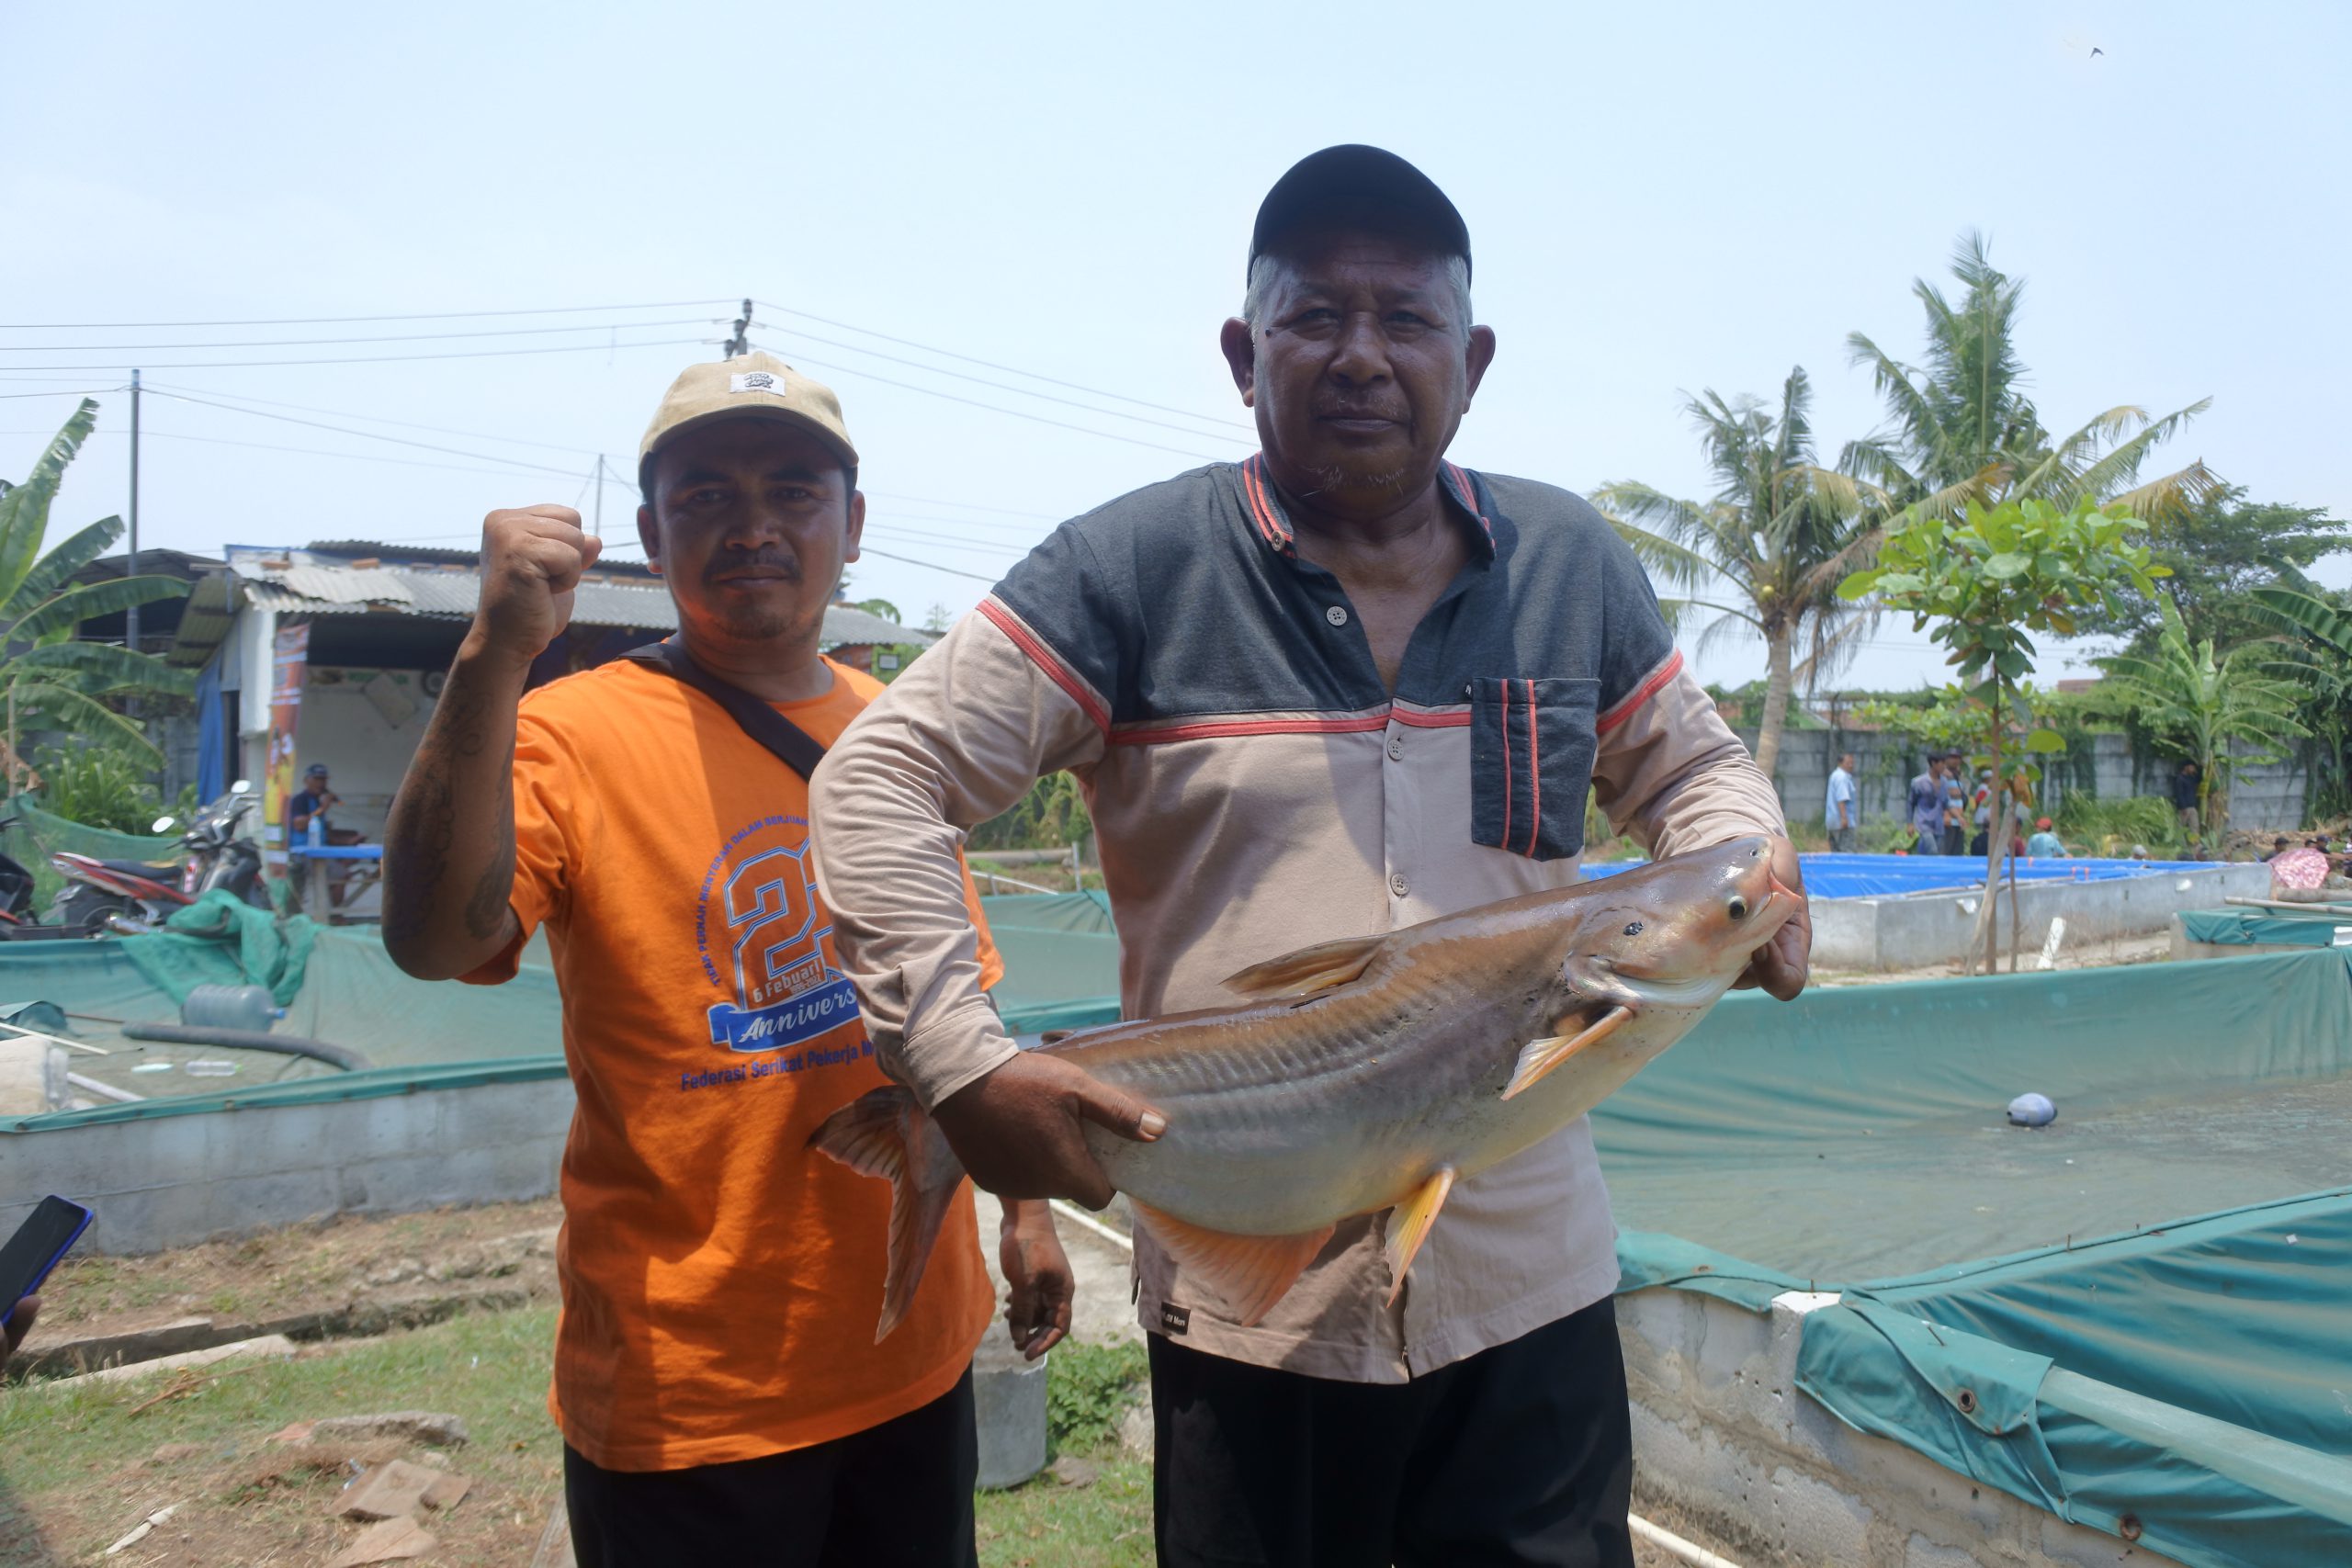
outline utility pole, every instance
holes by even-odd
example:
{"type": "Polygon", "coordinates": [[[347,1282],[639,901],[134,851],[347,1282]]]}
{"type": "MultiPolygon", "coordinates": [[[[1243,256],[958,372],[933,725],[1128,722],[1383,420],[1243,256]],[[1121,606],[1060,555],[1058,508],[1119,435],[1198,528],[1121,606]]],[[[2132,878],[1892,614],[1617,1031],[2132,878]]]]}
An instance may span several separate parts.
{"type": "MultiPolygon", "coordinates": [[[[130,386],[130,457],[129,507],[129,542],[125,575],[126,579],[137,577],[139,570],[139,483],[140,472],[141,371],[134,367],[130,386]]],[[[140,633],[139,606],[134,603],[126,608],[126,646],[133,652],[139,651],[140,633]]]]}
{"type": "Polygon", "coordinates": [[[752,300],[747,298],[742,300],[741,317],[734,322],[734,333],[726,344],[724,357],[730,359],[749,353],[747,333],[752,313],[752,300]]]}

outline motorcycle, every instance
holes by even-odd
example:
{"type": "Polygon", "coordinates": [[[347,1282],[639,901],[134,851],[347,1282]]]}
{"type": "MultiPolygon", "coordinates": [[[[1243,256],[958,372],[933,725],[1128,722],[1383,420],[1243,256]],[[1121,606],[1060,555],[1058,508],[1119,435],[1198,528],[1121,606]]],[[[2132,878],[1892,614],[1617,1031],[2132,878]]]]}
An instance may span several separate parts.
{"type": "MultiPolygon", "coordinates": [[[[31,931],[35,885],[32,874],[19,863],[0,852],[0,937],[13,937],[19,931],[31,931]]],[[[0,836],[19,826],[22,818],[12,815],[0,818],[0,836]]]]}
{"type": "MultiPolygon", "coordinates": [[[[225,888],[243,901],[266,909],[273,906],[260,875],[262,862],[259,847],[235,831],[254,805],[250,783],[239,779],[228,793],[199,811],[180,838],[183,859],[175,863],[100,859],[66,852],[52,853],[50,863],[67,882],[47,914],[46,924],[77,935],[139,934],[157,930],[173,912],[189,906],[216,886],[225,888]]],[[[161,836],[176,824],[168,815],[156,820],[152,830],[161,836]]]]}

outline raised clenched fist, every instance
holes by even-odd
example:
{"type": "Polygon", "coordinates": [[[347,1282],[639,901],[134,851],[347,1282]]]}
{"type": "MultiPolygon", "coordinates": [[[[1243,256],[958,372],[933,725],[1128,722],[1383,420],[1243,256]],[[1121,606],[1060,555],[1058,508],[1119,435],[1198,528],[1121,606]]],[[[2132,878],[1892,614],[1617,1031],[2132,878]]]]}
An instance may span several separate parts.
{"type": "Polygon", "coordinates": [[[582,531],[579,513],[566,506],[546,504],[491,513],[484,521],[481,571],[481,592],[472,634],[486,649],[526,661],[541,653],[568,625],[579,579],[601,554],[602,540],[582,531]]]}

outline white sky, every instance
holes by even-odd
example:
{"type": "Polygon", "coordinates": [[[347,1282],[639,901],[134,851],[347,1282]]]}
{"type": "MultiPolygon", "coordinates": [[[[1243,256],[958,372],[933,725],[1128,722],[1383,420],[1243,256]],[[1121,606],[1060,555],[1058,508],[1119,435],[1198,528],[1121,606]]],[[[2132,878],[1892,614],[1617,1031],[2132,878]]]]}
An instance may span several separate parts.
{"type": "MultiPolygon", "coordinates": [[[[2121,400],[2165,412],[2211,394],[2215,407],[2173,446],[2268,499],[2352,513],[2336,383],[2352,348],[2343,289],[2352,150],[2339,73],[2352,51],[2352,10],[2336,5],[1843,6],[1193,6],[1146,14],[1100,6],[9,6],[0,27],[11,83],[0,101],[0,320],[9,323],[210,321],[753,298],[1188,412],[1166,415],[778,314],[754,334],[841,389],[872,497],[871,556],[854,569],[854,593],[961,612],[1052,522],[1187,466],[1250,449],[1215,338],[1238,298],[1249,220],[1271,179],[1316,146],[1370,140],[1420,163],[1464,209],[1476,253],[1476,310],[1502,350],[1453,457],[1575,488],[1634,477],[1688,495],[1706,488],[1679,391],[1772,392],[1793,363],[1812,372],[1825,455],[1877,423],[1866,374],[1845,366],[1846,332],[1917,353],[1916,276],[1938,276],[1960,230],[1986,230],[1997,265],[2030,277],[2022,344],[2046,423],[2064,428],[2121,400]],[[874,350],[1076,400],[1088,412],[876,358],[874,350]],[[1181,449],[1159,451],[947,400],[941,392],[1181,449]]],[[[142,543],[197,550],[342,536],[468,544],[492,507],[577,499],[598,450],[632,473],[635,440],[669,376],[706,348],[616,344],[719,338],[731,309],[701,305],[568,316],[262,328],[0,331],[0,473],[21,475],[80,388],[116,389],[141,364],[150,383],[461,450],[482,462],[153,396],[143,421],[142,543]],[[476,339],[204,349],[164,346],[532,328],[585,321],[602,329],[476,339]],[[588,352],[257,367],[242,362],[437,353],[548,343],[588,352]]],[[[127,398],[106,389],[101,425],[53,513],[64,528],[125,507],[127,398]]],[[[1924,639],[1887,626],[1846,681],[1912,684],[1939,666],[1924,639]]],[[[1735,683],[1761,672],[1758,649],[1732,645],[1700,659],[1702,675],[1735,683]]],[[[630,498],[608,490],[605,530],[629,534],[630,498]]]]}

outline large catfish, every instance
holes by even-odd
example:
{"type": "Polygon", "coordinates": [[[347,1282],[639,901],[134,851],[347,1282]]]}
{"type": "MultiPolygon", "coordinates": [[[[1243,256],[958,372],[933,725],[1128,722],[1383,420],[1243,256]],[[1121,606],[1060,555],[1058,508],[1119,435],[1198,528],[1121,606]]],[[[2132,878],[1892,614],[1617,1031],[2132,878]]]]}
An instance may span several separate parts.
{"type": "MultiPolygon", "coordinates": [[[[1258,1322],[1317,1256],[1341,1220],[1385,1211],[1392,1302],[1453,1184],[1530,1147],[1583,1115],[1690,1030],[1802,902],[1771,871],[1772,840],[1753,836],[1559,890],[1517,897],[1377,936],[1320,943],[1245,969],[1225,982],[1245,1003],[1091,1030],[1042,1047],[1156,1105],[1168,1120],[1159,1139],[1140,1144],[1089,1124],[1085,1136],[1108,1179],[1130,1198],[1138,1222],[1243,1325],[1258,1322]]],[[[888,1259],[877,1341],[894,1329],[911,1300],[963,1169],[943,1134],[903,1088],[871,1091],[825,1121],[809,1145],[893,1187],[888,1259]]]]}

